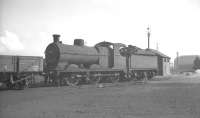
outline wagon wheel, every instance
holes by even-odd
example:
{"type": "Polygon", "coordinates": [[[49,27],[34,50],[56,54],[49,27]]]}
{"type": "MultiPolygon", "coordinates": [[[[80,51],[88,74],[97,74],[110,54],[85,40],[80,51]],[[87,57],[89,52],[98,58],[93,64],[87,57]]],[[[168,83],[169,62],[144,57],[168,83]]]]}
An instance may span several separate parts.
{"type": "Polygon", "coordinates": [[[13,86],[13,88],[17,90],[21,90],[25,88],[24,87],[23,83],[22,83],[18,82],[20,83],[15,83],[13,86]]]}
{"type": "Polygon", "coordinates": [[[77,86],[79,84],[80,80],[74,76],[72,74],[72,76],[66,79],[67,85],[72,86],[77,86]]]}

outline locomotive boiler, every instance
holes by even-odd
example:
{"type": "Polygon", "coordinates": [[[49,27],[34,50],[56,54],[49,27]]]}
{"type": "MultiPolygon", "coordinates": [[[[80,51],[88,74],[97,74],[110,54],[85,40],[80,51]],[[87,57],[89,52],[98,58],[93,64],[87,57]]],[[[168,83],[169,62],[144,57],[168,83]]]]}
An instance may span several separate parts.
{"type": "Polygon", "coordinates": [[[64,44],[63,45],[61,41],[59,41],[59,35],[53,35],[54,41],[53,43],[49,44],[47,48],[46,47],[45,56],[46,62],[48,70],[63,70],[67,69],[70,64],[75,64],[79,66],[83,66],[86,68],[93,64],[98,64],[98,52],[95,47],[90,47],[84,46],[84,41],[81,39],[75,39],[74,41],[74,45],[70,45],[64,44]]]}

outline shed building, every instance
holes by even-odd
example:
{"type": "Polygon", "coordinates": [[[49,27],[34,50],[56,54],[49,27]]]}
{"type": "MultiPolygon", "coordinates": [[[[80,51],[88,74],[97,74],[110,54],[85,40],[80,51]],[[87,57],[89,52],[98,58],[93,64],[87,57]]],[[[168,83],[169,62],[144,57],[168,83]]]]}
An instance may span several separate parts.
{"type": "Polygon", "coordinates": [[[193,69],[194,61],[197,56],[200,57],[200,55],[185,55],[181,56],[177,57],[179,58],[175,58],[174,63],[174,65],[175,69],[174,67],[175,72],[181,73],[182,72],[192,72],[196,71],[193,69]]]}
{"type": "Polygon", "coordinates": [[[170,57],[164,54],[157,50],[151,49],[146,49],[146,51],[149,51],[157,55],[158,57],[158,75],[169,75],[170,73],[170,57]]]}

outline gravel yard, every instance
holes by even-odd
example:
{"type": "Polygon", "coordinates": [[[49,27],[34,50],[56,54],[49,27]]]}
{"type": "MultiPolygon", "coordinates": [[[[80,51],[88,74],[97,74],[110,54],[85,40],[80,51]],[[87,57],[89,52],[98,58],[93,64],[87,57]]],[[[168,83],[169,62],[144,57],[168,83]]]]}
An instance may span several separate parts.
{"type": "Polygon", "coordinates": [[[0,91],[0,118],[200,118],[200,76],[171,76],[170,79],[163,80],[157,81],[150,81],[144,84],[139,83],[129,82],[110,84],[105,84],[103,88],[98,88],[97,85],[85,85],[78,87],[71,87],[67,86],[61,87],[52,87],[30,88],[23,90],[8,90],[0,91]]]}

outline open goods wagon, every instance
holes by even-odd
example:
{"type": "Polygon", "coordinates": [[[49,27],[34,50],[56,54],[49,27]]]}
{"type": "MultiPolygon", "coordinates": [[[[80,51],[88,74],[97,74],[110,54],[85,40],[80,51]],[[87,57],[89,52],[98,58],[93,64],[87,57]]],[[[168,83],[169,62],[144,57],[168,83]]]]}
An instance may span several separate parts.
{"type": "Polygon", "coordinates": [[[4,55],[0,55],[0,82],[5,84],[10,88],[18,88],[16,89],[22,88],[27,85],[28,79],[33,77],[36,74],[41,74],[43,71],[43,59],[42,57],[34,56],[18,56],[4,55]]]}

